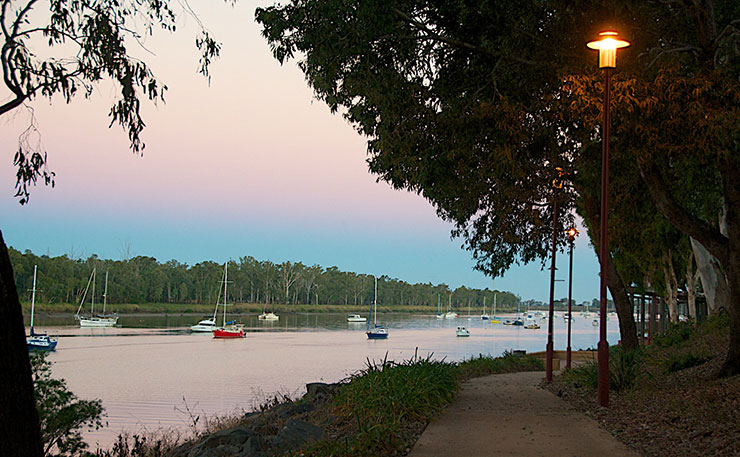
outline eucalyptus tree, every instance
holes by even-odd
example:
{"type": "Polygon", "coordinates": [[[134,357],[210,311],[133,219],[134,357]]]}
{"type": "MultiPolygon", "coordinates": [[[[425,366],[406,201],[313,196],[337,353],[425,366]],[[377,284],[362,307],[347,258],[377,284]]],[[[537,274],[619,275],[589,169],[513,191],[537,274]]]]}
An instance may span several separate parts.
{"type": "MultiPolygon", "coordinates": [[[[277,60],[283,62],[295,57],[317,97],[339,112],[368,140],[369,169],[394,187],[418,192],[433,203],[439,215],[455,224],[454,234],[462,237],[481,270],[496,276],[515,263],[546,259],[553,221],[551,200],[557,198],[570,224],[576,209],[592,227],[598,226],[598,212],[591,212],[600,192],[588,174],[598,169],[602,78],[584,45],[605,21],[620,25],[634,44],[621,58],[615,86],[614,148],[630,158],[622,161],[630,179],[638,173],[654,205],[675,228],[697,240],[718,259],[727,274],[731,297],[731,343],[722,374],[740,373],[740,245],[738,123],[740,56],[740,4],[730,0],[708,0],[700,2],[605,2],[580,0],[444,2],[440,0],[352,1],[295,0],[287,4],[257,9],[256,16],[277,60]],[[728,235],[721,234],[715,218],[723,206],[727,215],[728,235]],[[553,179],[563,181],[562,191],[553,190],[553,179]]],[[[620,273],[610,255],[605,260],[607,281],[619,312],[622,341],[628,348],[637,344],[634,323],[620,273]]],[[[620,175],[612,173],[611,178],[618,188],[620,175]]],[[[636,213],[633,226],[639,228],[641,215],[636,213]]],[[[561,235],[556,240],[562,248],[566,240],[561,235]]]]}

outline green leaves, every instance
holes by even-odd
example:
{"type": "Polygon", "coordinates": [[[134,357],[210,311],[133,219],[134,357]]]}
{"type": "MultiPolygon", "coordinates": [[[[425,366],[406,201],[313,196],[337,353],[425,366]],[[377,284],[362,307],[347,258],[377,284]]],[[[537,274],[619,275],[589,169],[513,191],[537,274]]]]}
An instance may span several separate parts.
{"type": "Polygon", "coordinates": [[[41,424],[41,431],[45,456],[73,456],[78,455],[87,448],[87,444],[83,441],[81,433],[83,428],[93,428],[98,429],[103,426],[102,419],[104,411],[100,400],[81,400],[73,393],[68,390],[64,380],[52,378],[51,373],[51,363],[45,360],[45,353],[34,351],[31,355],[32,374],[34,385],[34,394],[41,424]]]}

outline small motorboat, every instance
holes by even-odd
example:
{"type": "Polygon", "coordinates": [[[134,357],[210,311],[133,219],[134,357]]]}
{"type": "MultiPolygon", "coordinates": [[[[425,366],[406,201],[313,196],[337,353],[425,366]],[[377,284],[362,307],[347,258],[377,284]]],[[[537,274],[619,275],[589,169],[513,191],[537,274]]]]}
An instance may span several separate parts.
{"type": "Polygon", "coordinates": [[[352,314],[347,316],[347,322],[354,323],[361,323],[366,322],[366,318],[358,314],[352,314]]]}
{"type": "Polygon", "coordinates": [[[207,318],[209,319],[204,319],[195,324],[190,327],[190,332],[201,333],[208,333],[212,332],[217,328],[216,325],[215,318],[207,318]]]}
{"type": "MultiPolygon", "coordinates": [[[[512,319],[506,319],[503,321],[503,325],[514,325],[514,320],[512,319]]],[[[494,320],[490,321],[493,322],[493,321],[494,320]]]]}
{"type": "Polygon", "coordinates": [[[540,327],[534,319],[527,319],[524,326],[525,329],[539,329],[540,327]]]}
{"type": "Polygon", "coordinates": [[[368,339],[387,339],[388,335],[388,331],[386,327],[380,326],[375,326],[368,329],[366,333],[368,339]]]}
{"type": "Polygon", "coordinates": [[[599,320],[597,319],[593,319],[592,324],[594,326],[599,326],[599,320]]]}
{"type": "Polygon", "coordinates": [[[466,327],[462,326],[458,326],[456,330],[456,333],[457,337],[468,337],[471,335],[470,334],[466,327]]]}
{"type": "Polygon", "coordinates": [[[258,320],[262,320],[273,321],[279,320],[279,316],[274,313],[270,311],[266,311],[264,312],[258,316],[258,320]]]}

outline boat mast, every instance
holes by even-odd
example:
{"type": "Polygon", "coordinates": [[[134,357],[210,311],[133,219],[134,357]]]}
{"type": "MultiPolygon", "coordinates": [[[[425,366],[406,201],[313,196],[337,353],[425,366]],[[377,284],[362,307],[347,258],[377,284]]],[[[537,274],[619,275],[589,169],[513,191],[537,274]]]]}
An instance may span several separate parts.
{"type": "Polygon", "coordinates": [[[375,280],[374,293],[374,315],[373,322],[376,327],[377,325],[377,276],[374,276],[375,280]]]}
{"type": "Polygon", "coordinates": [[[108,275],[108,271],[106,271],[105,282],[103,298],[104,299],[103,308],[103,315],[105,316],[106,311],[107,299],[107,291],[108,275]]]}
{"type": "Polygon", "coordinates": [[[437,309],[438,307],[438,313],[437,313],[438,315],[441,314],[440,307],[440,297],[438,293],[438,304],[437,309]]]}
{"type": "Polygon", "coordinates": [[[95,276],[96,272],[96,268],[94,266],[93,273],[92,285],[91,306],[91,317],[94,317],[94,307],[95,287],[95,283],[96,281],[95,276]]]}
{"type": "Polygon", "coordinates": [[[94,271],[96,270],[93,270],[89,279],[87,285],[85,289],[79,306],[77,312],[75,316],[79,319],[79,314],[84,303],[85,298],[91,282],[93,277],[94,271]]]}
{"type": "Polygon", "coordinates": [[[484,294],[483,305],[484,309],[483,310],[484,315],[486,312],[486,298],[487,298],[484,294]]]}
{"type": "Polygon", "coordinates": [[[224,281],[224,302],[223,319],[223,323],[224,329],[226,325],[226,321],[227,291],[228,269],[228,260],[225,264],[224,281]]]}
{"type": "Polygon", "coordinates": [[[30,329],[31,335],[33,335],[34,321],[35,296],[36,290],[37,267],[38,266],[34,265],[33,287],[32,290],[32,304],[30,324],[30,329]]]}

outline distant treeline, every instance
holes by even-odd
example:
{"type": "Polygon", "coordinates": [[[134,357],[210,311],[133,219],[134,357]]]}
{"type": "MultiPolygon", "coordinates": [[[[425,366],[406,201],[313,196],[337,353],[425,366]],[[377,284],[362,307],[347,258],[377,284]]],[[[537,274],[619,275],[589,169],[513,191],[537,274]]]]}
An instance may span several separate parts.
{"type": "MultiPolygon", "coordinates": [[[[160,264],[154,257],[139,256],[126,260],[99,259],[95,254],[86,259],[71,259],[66,256],[37,256],[28,250],[23,253],[10,247],[10,257],[14,268],[16,284],[22,301],[30,301],[34,265],[38,266],[37,303],[79,303],[93,268],[97,269],[95,293],[95,303],[102,302],[105,273],[108,272],[107,302],[111,304],[180,303],[210,304],[216,302],[222,289],[224,265],[209,261],[200,262],[192,266],[173,260],[160,264]]],[[[230,303],[338,305],[369,306],[373,296],[374,279],[372,275],[341,271],[336,267],[306,266],[301,263],[260,261],[250,256],[229,262],[228,275],[228,299],[230,303]]],[[[452,290],[445,284],[413,284],[381,275],[378,279],[378,304],[384,306],[427,306],[436,311],[438,300],[444,312],[449,302],[457,312],[465,312],[469,304],[475,314],[485,302],[490,309],[495,297],[500,309],[515,307],[519,298],[511,293],[462,287],[452,290]]],[[[90,302],[91,286],[85,302],[90,302]]]]}

